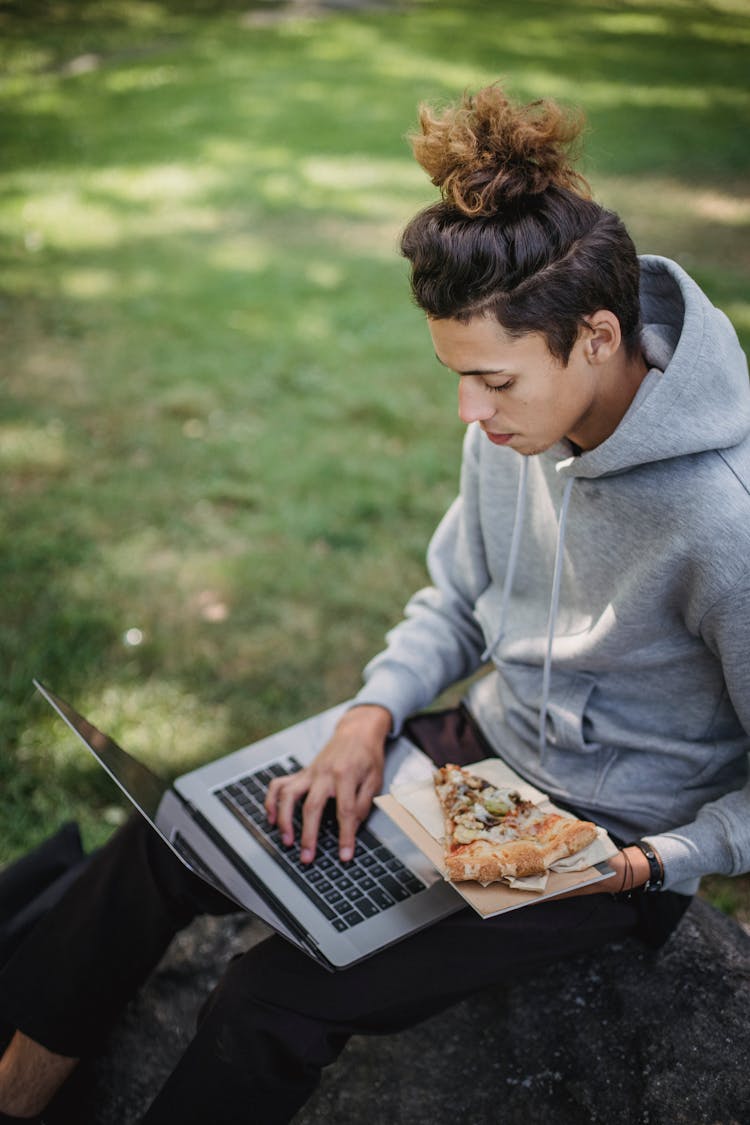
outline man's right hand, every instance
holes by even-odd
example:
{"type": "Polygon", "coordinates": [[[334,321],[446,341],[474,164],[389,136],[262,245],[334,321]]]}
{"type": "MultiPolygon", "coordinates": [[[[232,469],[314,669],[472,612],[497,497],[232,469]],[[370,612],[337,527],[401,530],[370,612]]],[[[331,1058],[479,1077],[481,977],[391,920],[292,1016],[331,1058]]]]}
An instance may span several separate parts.
{"type": "Polygon", "coordinates": [[[269,822],[278,826],[282,834],[283,843],[288,846],[294,842],[293,814],[297,802],[304,797],[300,844],[302,861],[309,864],[314,858],[321,819],[327,800],[335,798],[339,833],[339,854],[342,861],[350,861],[354,852],[356,829],[369,813],[373,798],[380,790],[382,785],[386,738],[392,728],[393,720],[391,713],[382,706],[365,704],[352,707],[340,719],[331,738],[310,764],[296,773],[272,780],[266,793],[265,806],[269,822]]]}

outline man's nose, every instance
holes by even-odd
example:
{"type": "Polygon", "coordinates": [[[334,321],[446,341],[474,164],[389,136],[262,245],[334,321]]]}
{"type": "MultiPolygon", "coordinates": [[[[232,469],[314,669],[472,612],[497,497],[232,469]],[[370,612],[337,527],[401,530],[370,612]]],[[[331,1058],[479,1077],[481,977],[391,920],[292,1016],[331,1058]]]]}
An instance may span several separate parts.
{"type": "Polygon", "coordinates": [[[467,375],[460,377],[458,388],[458,413],[461,420],[466,424],[477,421],[489,420],[495,414],[496,408],[483,381],[478,377],[467,375]]]}

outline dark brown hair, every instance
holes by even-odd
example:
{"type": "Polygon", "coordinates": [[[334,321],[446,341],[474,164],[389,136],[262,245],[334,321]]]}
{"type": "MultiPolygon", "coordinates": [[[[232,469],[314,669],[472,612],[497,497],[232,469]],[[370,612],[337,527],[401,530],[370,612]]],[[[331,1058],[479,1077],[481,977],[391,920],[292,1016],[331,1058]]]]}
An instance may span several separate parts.
{"type": "Polygon", "coordinates": [[[588,184],[571,164],[584,122],[580,115],[568,115],[553,102],[545,100],[523,105],[513,104],[497,85],[491,85],[439,114],[424,105],[420,110],[420,132],[410,137],[416,158],[442,192],[441,200],[417,214],[406,227],[401,240],[402,253],[411,263],[412,289],[416,302],[430,317],[462,319],[490,313],[512,337],[540,331],[553,354],[565,364],[587,315],[606,308],[618,317],[627,354],[637,354],[640,333],[639,268],[634,246],[619,216],[592,201],[588,184]]]}

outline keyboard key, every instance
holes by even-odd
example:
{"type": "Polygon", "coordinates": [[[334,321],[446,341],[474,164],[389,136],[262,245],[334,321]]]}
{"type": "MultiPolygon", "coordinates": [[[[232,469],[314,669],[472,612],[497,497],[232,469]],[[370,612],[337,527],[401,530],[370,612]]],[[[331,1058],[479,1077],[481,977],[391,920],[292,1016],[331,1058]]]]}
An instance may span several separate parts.
{"type": "Polygon", "coordinates": [[[410,897],[409,891],[397,880],[391,876],[385,876],[382,881],[383,888],[397,901],[402,901],[410,897]]]}
{"type": "Polygon", "coordinates": [[[389,896],[383,888],[377,886],[372,890],[370,892],[370,897],[375,904],[381,909],[386,909],[393,904],[394,900],[389,896]]]}
{"type": "Polygon", "coordinates": [[[401,882],[411,894],[417,893],[425,888],[425,884],[421,880],[408,870],[405,870],[403,874],[399,875],[399,882],[401,882]]]}
{"type": "Polygon", "coordinates": [[[363,915],[355,910],[353,910],[344,915],[344,920],[350,927],[355,925],[364,920],[363,915]]]}
{"type": "Polygon", "coordinates": [[[380,908],[368,898],[364,897],[357,902],[357,909],[367,918],[373,917],[380,912],[380,908]]]}
{"type": "Polygon", "coordinates": [[[358,835],[358,839],[362,846],[370,850],[372,850],[380,845],[380,841],[374,835],[369,828],[365,827],[360,828],[358,835]]]}

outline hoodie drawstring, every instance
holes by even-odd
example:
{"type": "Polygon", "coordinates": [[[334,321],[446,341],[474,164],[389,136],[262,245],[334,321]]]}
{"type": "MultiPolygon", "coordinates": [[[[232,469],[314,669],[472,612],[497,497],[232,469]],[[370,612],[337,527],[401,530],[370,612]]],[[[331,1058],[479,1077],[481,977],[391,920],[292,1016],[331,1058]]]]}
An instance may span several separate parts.
{"type": "Polygon", "coordinates": [[[489,659],[501,641],[504,635],[508,606],[510,599],[520,544],[524,518],[529,459],[525,456],[521,460],[513,528],[501,604],[498,629],[493,640],[485,649],[480,659],[484,662],[489,659]]]}
{"type": "Polygon", "coordinates": [[[558,530],[551,599],[548,620],[546,649],[545,653],[542,684],[542,700],[539,724],[539,745],[540,757],[543,761],[546,750],[546,718],[548,706],[551,671],[551,656],[559,599],[564,553],[565,528],[570,497],[575,478],[571,476],[567,481],[564,489],[558,523],[558,530]]]}
{"type": "MultiPolygon", "coordinates": [[[[575,478],[571,476],[566,482],[563,493],[559,516],[556,548],[542,679],[542,697],[538,736],[540,755],[543,759],[546,751],[546,719],[548,707],[551,674],[552,650],[559,600],[564,554],[564,542],[569,502],[575,478]]],[[[498,628],[493,640],[485,649],[481,657],[482,661],[489,660],[504,637],[508,609],[517,562],[524,519],[529,458],[523,457],[521,463],[512,536],[501,603],[498,628]]]]}

